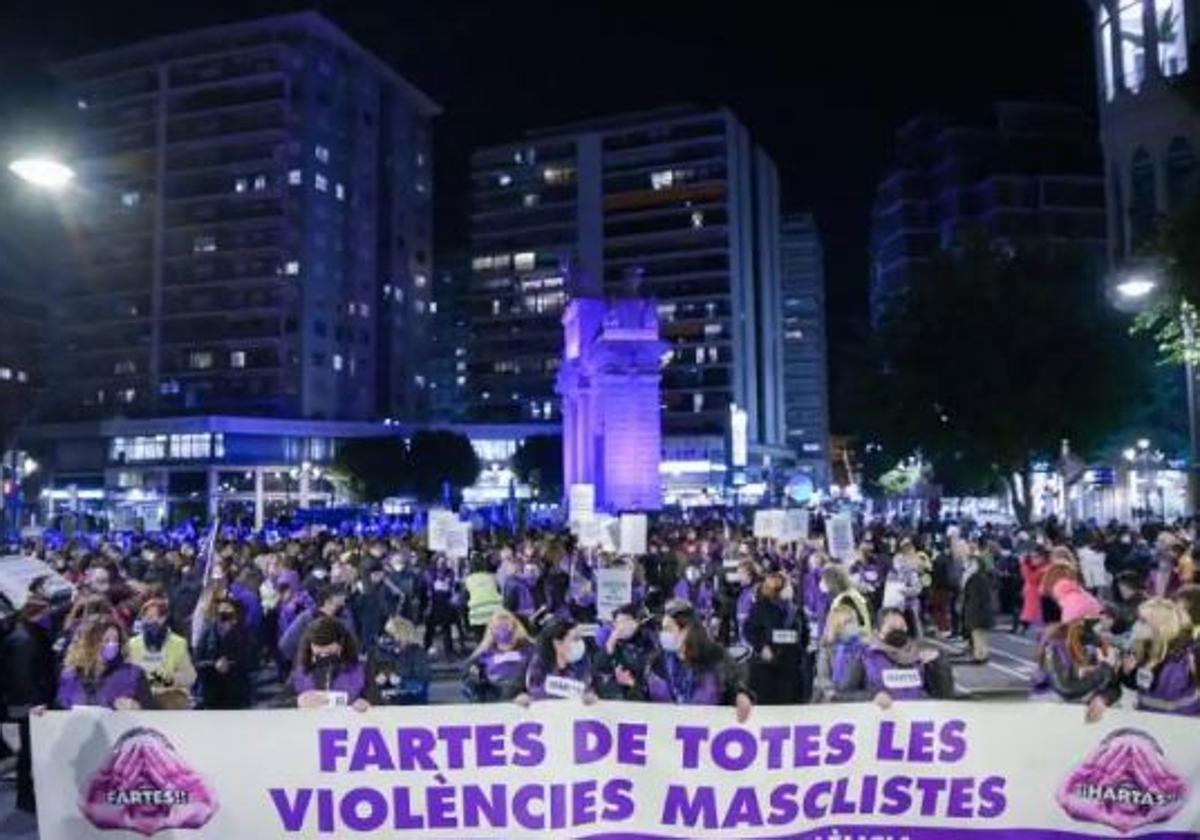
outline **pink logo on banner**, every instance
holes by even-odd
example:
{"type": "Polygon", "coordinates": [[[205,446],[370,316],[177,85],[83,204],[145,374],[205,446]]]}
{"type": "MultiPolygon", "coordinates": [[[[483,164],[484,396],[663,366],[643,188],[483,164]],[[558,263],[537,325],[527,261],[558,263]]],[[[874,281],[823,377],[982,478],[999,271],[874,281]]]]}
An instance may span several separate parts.
{"type": "Polygon", "coordinates": [[[130,830],[146,836],[168,829],[197,829],[207,824],[218,809],[215,795],[198,773],[187,765],[164,735],[149,728],[136,728],[125,733],[115,745],[106,760],[85,784],[79,804],[81,812],[96,827],[103,830],[130,830]]]}
{"type": "Polygon", "coordinates": [[[1057,802],[1074,819],[1108,826],[1125,834],[1142,826],[1166,822],[1183,807],[1188,792],[1186,780],[1167,763],[1163,750],[1151,736],[1138,730],[1122,729],[1109,734],[1088,758],[1064,780],[1057,793],[1057,802]]]}

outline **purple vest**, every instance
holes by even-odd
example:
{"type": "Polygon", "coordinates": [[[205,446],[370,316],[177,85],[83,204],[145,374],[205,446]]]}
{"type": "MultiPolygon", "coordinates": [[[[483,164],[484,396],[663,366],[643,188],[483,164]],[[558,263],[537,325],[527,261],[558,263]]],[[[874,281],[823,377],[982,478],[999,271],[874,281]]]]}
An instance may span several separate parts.
{"type": "Polygon", "coordinates": [[[317,674],[312,672],[306,673],[297,668],[292,677],[292,687],[297,696],[309,690],[345,692],[351,703],[363,696],[366,683],[365,669],[362,663],[354,663],[353,665],[340,667],[327,682],[322,679],[318,685],[317,674]]]}
{"type": "Polygon", "coordinates": [[[517,614],[527,618],[535,612],[535,601],[531,587],[527,580],[520,576],[515,576],[508,579],[505,585],[505,598],[507,602],[509,593],[515,591],[517,599],[517,614]]]}
{"type": "Polygon", "coordinates": [[[738,627],[739,637],[745,643],[745,635],[744,631],[745,625],[755,600],[755,585],[751,584],[743,587],[737,599],[735,610],[735,615],[738,627]]]}
{"type": "Polygon", "coordinates": [[[674,597],[685,600],[692,604],[701,618],[708,618],[713,612],[713,593],[711,587],[704,581],[693,584],[685,579],[677,582],[674,591],[674,597]]]}
{"type": "Polygon", "coordinates": [[[281,639],[296,617],[296,616],[313,606],[312,600],[305,591],[300,591],[295,594],[293,598],[286,603],[279,605],[278,612],[277,641],[281,639]]]}
{"type": "Polygon", "coordinates": [[[830,653],[831,678],[835,689],[846,684],[852,666],[863,653],[864,643],[860,637],[856,637],[848,641],[839,641],[835,642],[830,653]]]}
{"type": "Polygon", "coordinates": [[[664,675],[657,673],[652,668],[647,675],[647,692],[650,702],[659,703],[670,703],[682,705],[721,705],[722,687],[717,671],[713,670],[698,673],[672,654],[663,654],[664,675]]]}
{"type": "Polygon", "coordinates": [[[527,645],[507,651],[491,650],[484,654],[481,659],[486,677],[488,682],[494,685],[518,682],[524,678],[532,652],[532,647],[527,645]]]}
{"type": "Polygon", "coordinates": [[[89,686],[81,676],[73,669],[64,669],[60,681],[57,696],[56,704],[65,710],[78,706],[101,706],[111,708],[116,700],[120,698],[137,699],[139,679],[144,679],[141,669],[129,663],[120,663],[100,677],[97,683],[89,686]]]}
{"type": "Polygon", "coordinates": [[[866,688],[872,696],[884,690],[896,700],[920,700],[928,697],[924,689],[923,668],[920,662],[909,665],[895,663],[881,648],[869,647],[861,654],[865,673],[866,688]]]}
{"type": "Polygon", "coordinates": [[[242,607],[243,617],[245,626],[252,631],[256,631],[262,622],[262,608],[258,596],[239,582],[234,582],[229,586],[229,591],[232,596],[242,607]]]}
{"type": "Polygon", "coordinates": [[[1142,711],[1193,716],[1200,715],[1200,693],[1195,676],[1191,673],[1191,658],[1185,653],[1176,653],[1167,658],[1156,669],[1140,668],[1136,674],[1138,685],[1137,708],[1142,711]]]}

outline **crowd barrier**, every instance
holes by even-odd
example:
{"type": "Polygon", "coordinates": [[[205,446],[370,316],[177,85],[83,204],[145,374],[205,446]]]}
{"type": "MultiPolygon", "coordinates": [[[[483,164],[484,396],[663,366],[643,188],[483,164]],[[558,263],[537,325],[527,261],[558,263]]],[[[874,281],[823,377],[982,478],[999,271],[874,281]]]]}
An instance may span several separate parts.
{"type": "Polygon", "coordinates": [[[1139,837],[1177,840],[1200,837],[1200,727],[1195,719],[1111,710],[1099,724],[1085,724],[1082,707],[1052,704],[899,703],[885,712],[870,704],[756,708],[747,724],[738,724],[731,708],[549,701],[525,709],[512,704],[377,708],[361,714],[349,709],[118,713],[95,709],[48,713],[33,720],[34,764],[41,840],[83,840],[141,835],[186,838],[409,836],[423,838],[579,838],[621,840],[684,838],[908,838],[915,839],[1139,837]]]}

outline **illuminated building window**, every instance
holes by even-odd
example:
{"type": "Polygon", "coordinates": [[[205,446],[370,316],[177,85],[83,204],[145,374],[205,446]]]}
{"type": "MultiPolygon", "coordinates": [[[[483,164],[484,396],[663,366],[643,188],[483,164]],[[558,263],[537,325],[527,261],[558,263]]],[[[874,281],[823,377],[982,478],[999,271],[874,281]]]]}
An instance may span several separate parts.
{"type": "Polygon", "coordinates": [[[719,352],[718,348],[709,346],[707,350],[708,363],[717,363],[719,356],[719,352]]]}
{"type": "Polygon", "coordinates": [[[8,367],[0,367],[0,380],[5,381],[9,381],[13,379],[13,372],[12,368],[8,367]]]}
{"type": "Polygon", "coordinates": [[[465,386],[466,382],[466,376],[456,376],[456,384],[459,386],[465,386]]]}
{"type": "Polygon", "coordinates": [[[424,300],[415,300],[414,303],[414,308],[417,314],[425,314],[426,310],[426,304],[424,300]]]}
{"type": "Polygon", "coordinates": [[[497,182],[499,186],[504,187],[511,185],[512,181],[512,177],[507,173],[500,173],[497,177],[497,182]]]}
{"type": "Polygon", "coordinates": [[[659,303],[657,307],[658,316],[660,321],[667,323],[674,321],[677,308],[677,305],[673,303],[663,304],[659,303]]]}
{"type": "Polygon", "coordinates": [[[703,394],[699,393],[693,393],[693,412],[698,413],[703,412],[705,399],[703,394]]]}
{"type": "Polygon", "coordinates": [[[536,260],[536,256],[535,252],[519,252],[513,255],[513,265],[514,269],[522,271],[532,270],[535,266],[536,260]]]}
{"type": "Polygon", "coordinates": [[[700,229],[704,227],[705,218],[703,210],[696,210],[691,213],[691,224],[693,229],[700,229]]]}
{"type": "Polygon", "coordinates": [[[298,275],[300,270],[300,265],[299,261],[293,260],[285,263],[284,272],[287,275],[298,275]]]}
{"type": "Polygon", "coordinates": [[[161,381],[160,386],[160,394],[165,396],[176,395],[179,393],[180,389],[178,381],[171,379],[161,381]]]}
{"type": "Polygon", "coordinates": [[[131,388],[117,390],[117,401],[126,404],[132,404],[136,399],[136,389],[131,388]]]}
{"type": "Polygon", "coordinates": [[[524,207],[529,208],[539,205],[540,197],[537,193],[526,193],[523,197],[523,203],[524,207]]]}
{"type": "Polygon", "coordinates": [[[501,302],[497,299],[492,299],[492,315],[499,315],[501,310],[501,302]]]}
{"type": "Polygon", "coordinates": [[[722,334],[723,328],[721,324],[716,324],[711,323],[705,324],[704,331],[705,336],[711,337],[714,336],[718,336],[722,334]]]}
{"type": "Polygon", "coordinates": [[[320,192],[328,192],[328,182],[327,177],[320,173],[316,173],[314,183],[315,189],[320,192]]]}
{"type": "Polygon", "coordinates": [[[291,169],[288,174],[288,183],[291,185],[300,185],[302,182],[302,174],[300,169],[291,169]]]}
{"type": "Polygon", "coordinates": [[[575,173],[574,169],[567,167],[551,167],[549,166],[543,169],[543,179],[545,183],[553,185],[565,184],[572,181],[575,173]]]}
{"type": "Polygon", "coordinates": [[[359,312],[360,316],[364,317],[369,317],[370,313],[370,307],[368,303],[364,302],[359,304],[359,312]]]}
{"type": "Polygon", "coordinates": [[[212,368],[213,364],[213,354],[209,351],[194,351],[189,354],[189,368],[196,370],[204,370],[212,368]]]}
{"type": "Polygon", "coordinates": [[[140,203],[140,192],[136,191],[124,191],[121,196],[121,203],[124,208],[132,208],[137,207],[140,203]]]}
{"type": "Polygon", "coordinates": [[[414,376],[414,382],[418,388],[426,388],[426,378],[422,375],[418,374],[414,376]]]}
{"type": "Polygon", "coordinates": [[[128,375],[136,372],[136,363],[132,360],[122,360],[114,364],[114,375],[128,375]]]}
{"type": "Polygon", "coordinates": [[[1145,77],[1145,34],[1143,22],[1143,0],[1121,0],[1119,12],[1119,20],[1122,70],[1126,89],[1135,94],[1139,92],[1145,77]]]}
{"type": "Polygon", "coordinates": [[[315,146],[314,153],[316,159],[322,163],[329,163],[329,149],[325,146],[319,144],[315,146]]]}
{"type": "Polygon", "coordinates": [[[661,171],[655,171],[650,173],[650,177],[652,188],[656,190],[660,190],[670,188],[674,183],[674,172],[671,170],[663,170],[661,171]]]}
{"type": "Polygon", "coordinates": [[[695,360],[696,364],[703,364],[705,359],[705,348],[701,347],[697,347],[695,350],[695,360]]]}
{"type": "Polygon", "coordinates": [[[1155,19],[1158,30],[1157,35],[1160,72],[1165,77],[1171,77],[1183,74],[1188,70],[1188,45],[1183,0],[1155,0],[1155,19]]]}
{"type": "Polygon", "coordinates": [[[193,244],[193,253],[210,253],[217,251],[217,245],[215,237],[211,235],[199,235],[194,237],[193,244]]]}
{"type": "Polygon", "coordinates": [[[550,401],[545,401],[543,405],[543,413],[544,419],[548,420],[552,418],[553,403],[550,401]]]}
{"type": "Polygon", "coordinates": [[[334,354],[332,358],[332,367],[335,372],[339,372],[342,371],[344,362],[342,354],[334,354]]]}
{"type": "Polygon", "coordinates": [[[427,275],[422,273],[414,274],[413,283],[416,288],[422,288],[426,287],[428,280],[427,275]]]}
{"type": "Polygon", "coordinates": [[[785,330],[785,339],[798,341],[804,339],[804,332],[800,329],[785,330]]]}
{"type": "Polygon", "coordinates": [[[346,193],[344,185],[339,181],[335,186],[335,194],[336,198],[340,201],[344,201],[346,193]]]}
{"type": "Polygon", "coordinates": [[[20,383],[24,383],[28,382],[28,376],[26,371],[22,370],[18,370],[16,373],[16,380],[20,383]]]}
{"type": "Polygon", "coordinates": [[[1107,101],[1113,101],[1115,94],[1114,72],[1112,42],[1112,23],[1110,14],[1107,8],[1103,4],[1100,8],[1099,21],[1099,32],[1105,97],[1107,101]]]}
{"type": "Polygon", "coordinates": [[[428,306],[428,310],[430,314],[436,314],[438,310],[437,301],[431,301],[428,306]]]}
{"type": "Polygon", "coordinates": [[[232,351],[230,355],[230,368],[244,368],[246,363],[246,356],[244,351],[232,351]]]}
{"type": "Polygon", "coordinates": [[[237,178],[234,185],[235,193],[245,193],[248,187],[248,182],[246,178],[237,178]]]}
{"type": "Polygon", "coordinates": [[[257,175],[254,180],[253,187],[254,191],[261,191],[267,189],[267,179],[265,175],[257,175]]]}

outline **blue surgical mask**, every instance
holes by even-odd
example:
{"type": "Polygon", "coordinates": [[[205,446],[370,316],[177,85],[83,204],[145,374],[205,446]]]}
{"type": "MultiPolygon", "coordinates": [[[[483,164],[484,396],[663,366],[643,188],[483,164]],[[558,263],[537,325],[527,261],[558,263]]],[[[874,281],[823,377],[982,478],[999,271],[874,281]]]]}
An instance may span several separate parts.
{"type": "Polygon", "coordinates": [[[659,634],[659,644],[663,651],[670,652],[679,652],[681,645],[679,635],[673,631],[662,630],[659,634]]]}
{"type": "Polygon", "coordinates": [[[571,642],[567,655],[568,661],[573,664],[582,660],[586,653],[586,647],[583,639],[576,639],[571,642]]]}

